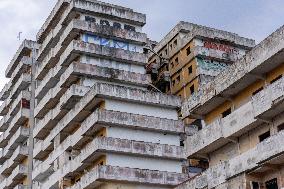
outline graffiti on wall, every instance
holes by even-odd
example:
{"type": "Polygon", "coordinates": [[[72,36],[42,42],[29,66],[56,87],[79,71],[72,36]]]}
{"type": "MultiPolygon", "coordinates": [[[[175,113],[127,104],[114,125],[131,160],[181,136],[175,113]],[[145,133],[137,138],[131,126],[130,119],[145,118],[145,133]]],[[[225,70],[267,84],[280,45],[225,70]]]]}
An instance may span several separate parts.
{"type": "Polygon", "coordinates": [[[226,45],[218,43],[207,41],[204,42],[204,47],[206,48],[222,51],[228,53],[235,53],[233,54],[237,53],[235,54],[239,53],[239,50],[233,47],[226,45]]]}
{"type": "Polygon", "coordinates": [[[142,51],[142,47],[137,45],[131,44],[127,42],[117,40],[113,39],[109,39],[95,35],[89,34],[83,34],[83,41],[87,43],[91,43],[107,47],[110,47],[125,50],[135,52],[140,52],[142,51]]]}
{"type": "Polygon", "coordinates": [[[219,74],[222,71],[226,69],[228,65],[224,63],[219,62],[211,60],[201,59],[203,58],[197,58],[198,70],[199,68],[199,74],[209,75],[211,76],[215,76],[219,74]]]}

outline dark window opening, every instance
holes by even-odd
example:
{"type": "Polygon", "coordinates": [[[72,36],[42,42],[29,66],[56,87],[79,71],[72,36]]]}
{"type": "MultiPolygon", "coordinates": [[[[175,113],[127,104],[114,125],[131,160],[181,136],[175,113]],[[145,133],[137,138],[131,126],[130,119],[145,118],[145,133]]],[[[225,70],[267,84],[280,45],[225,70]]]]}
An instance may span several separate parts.
{"type": "Polygon", "coordinates": [[[266,189],[278,189],[278,187],[277,178],[273,179],[269,181],[265,182],[266,189]]]}
{"type": "Polygon", "coordinates": [[[169,54],[168,53],[167,48],[165,51],[165,55],[169,54]]]}
{"type": "Polygon", "coordinates": [[[271,84],[282,78],[282,75],[279,75],[279,76],[272,80],[270,83],[271,84]]]}
{"type": "Polygon", "coordinates": [[[100,20],[100,24],[104,26],[110,26],[110,25],[109,21],[105,20],[100,20]]]}
{"type": "Polygon", "coordinates": [[[231,108],[228,109],[222,113],[222,118],[224,118],[229,115],[231,114],[231,108]]]}
{"type": "Polygon", "coordinates": [[[180,77],[179,75],[176,79],[178,85],[180,82],[180,77]]]}
{"type": "Polygon", "coordinates": [[[270,131],[268,131],[259,136],[259,142],[261,142],[270,137],[270,131]]]}
{"type": "Polygon", "coordinates": [[[189,75],[193,73],[193,70],[191,65],[188,69],[188,71],[189,75]]]}
{"type": "Polygon", "coordinates": [[[180,141],[180,146],[184,147],[184,141],[180,141]]]}
{"type": "Polygon", "coordinates": [[[172,50],[172,43],[170,46],[170,50],[172,50]]]}
{"type": "Polygon", "coordinates": [[[253,182],[255,181],[251,182],[251,188],[254,189],[260,189],[260,186],[258,182],[253,182]]]}
{"type": "Polygon", "coordinates": [[[253,96],[257,94],[258,93],[263,90],[263,87],[262,87],[258,89],[252,93],[253,96]]]}
{"type": "Polygon", "coordinates": [[[197,127],[199,131],[200,130],[202,129],[202,120],[201,119],[197,119],[190,125],[193,125],[197,127]]]}
{"type": "Polygon", "coordinates": [[[172,83],[173,86],[175,86],[175,80],[173,80],[172,83]]]}
{"type": "Polygon", "coordinates": [[[178,64],[179,64],[179,61],[178,56],[175,60],[175,63],[178,64]]]}
{"type": "Polygon", "coordinates": [[[175,40],[174,43],[174,47],[178,46],[177,45],[177,40],[175,40]]]}
{"type": "Polygon", "coordinates": [[[125,30],[134,31],[135,33],[136,29],[134,26],[126,25],[124,27],[125,30]]]}
{"type": "Polygon", "coordinates": [[[171,67],[173,68],[174,67],[174,63],[172,61],[171,63],[171,67]]]}
{"type": "Polygon", "coordinates": [[[113,25],[113,27],[117,29],[121,29],[121,24],[116,22],[114,22],[113,25]]]}
{"type": "Polygon", "coordinates": [[[278,126],[278,132],[283,131],[284,129],[284,123],[282,123],[282,124],[278,126]]]}
{"type": "Polygon", "coordinates": [[[191,48],[189,46],[186,50],[187,54],[187,56],[190,55],[191,51],[191,48]]]}
{"type": "Polygon", "coordinates": [[[160,57],[162,57],[162,53],[160,53],[160,57]]]}
{"type": "Polygon", "coordinates": [[[166,69],[166,71],[169,71],[169,66],[167,64],[166,69]]]}
{"type": "Polygon", "coordinates": [[[85,21],[92,23],[96,23],[96,18],[89,16],[85,16],[85,21]]]}
{"type": "Polygon", "coordinates": [[[190,92],[192,95],[195,91],[195,86],[193,84],[190,88],[190,92]]]}

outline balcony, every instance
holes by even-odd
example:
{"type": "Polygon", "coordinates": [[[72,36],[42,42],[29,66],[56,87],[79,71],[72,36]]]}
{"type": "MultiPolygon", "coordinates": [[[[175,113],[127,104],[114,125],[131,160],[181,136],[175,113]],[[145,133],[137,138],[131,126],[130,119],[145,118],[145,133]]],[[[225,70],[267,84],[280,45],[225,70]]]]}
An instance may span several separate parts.
{"type": "Polygon", "coordinates": [[[69,87],[71,83],[74,83],[81,76],[99,79],[107,81],[112,81],[121,83],[132,84],[139,86],[146,87],[149,83],[149,79],[147,75],[145,74],[140,74],[111,68],[96,66],[96,65],[80,63],[81,62],[73,62],[68,68],[62,76],[59,83],[61,87],[69,87]]]}
{"type": "Polygon", "coordinates": [[[91,187],[97,187],[101,182],[106,181],[123,182],[127,182],[139,184],[147,184],[145,185],[151,184],[161,186],[165,186],[172,187],[177,185],[181,183],[186,180],[186,175],[182,174],[165,172],[146,170],[126,168],[109,166],[98,166],[82,177],[80,182],[66,189],[83,189],[91,187]]]}
{"type": "Polygon", "coordinates": [[[19,145],[23,143],[28,139],[29,133],[29,128],[21,127],[20,127],[14,135],[13,135],[8,143],[8,145],[4,148],[6,149],[14,151],[19,145]]]}
{"type": "Polygon", "coordinates": [[[16,115],[11,118],[7,116],[4,116],[1,121],[0,126],[0,131],[3,132],[4,132],[8,129],[12,132],[14,132],[18,127],[22,125],[29,119],[30,115],[30,110],[25,108],[21,108],[16,115]],[[9,118],[11,119],[8,119],[9,118]]]}
{"type": "Polygon", "coordinates": [[[29,40],[24,40],[17,51],[12,60],[8,66],[5,73],[7,78],[10,78],[17,67],[24,56],[29,56],[33,48],[34,49],[38,49],[39,47],[39,46],[36,42],[29,40]]]}
{"type": "Polygon", "coordinates": [[[246,152],[234,158],[210,168],[201,175],[194,178],[177,188],[178,189],[183,189],[187,187],[194,186],[199,186],[196,188],[205,188],[212,189],[219,185],[224,183],[237,176],[243,173],[258,173],[268,171],[273,171],[275,167],[279,167],[283,166],[283,160],[284,146],[282,145],[284,142],[284,130],[278,133],[263,141],[253,148],[246,152]]]}
{"type": "Polygon", "coordinates": [[[28,147],[24,146],[19,146],[13,153],[13,154],[0,168],[0,174],[3,175],[10,175],[15,168],[24,160],[28,157],[28,147]]]}
{"type": "Polygon", "coordinates": [[[236,110],[226,117],[220,120],[218,120],[204,128],[196,134],[188,138],[186,143],[188,147],[187,152],[189,157],[195,157],[202,156],[219,148],[229,142],[235,140],[235,138],[240,136],[244,133],[254,128],[262,123],[271,121],[274,117],[282,112],[284,104],[283,102],[284,92],[284,78],[282,78],[261,91],[252,97],[252,100],[247,103],[236,110]]]}
{"type": "MultiPolygon", "coordinates": [[[[63,95],[58,102],[57,100],[56,102],[57,104],[55,108],[50,110],[49,109],[45,110],[45,108],[40,106],[42,103],[39,104],[38,107],[35,112],[39,112],[34,115],[40,115],[40,111],[37,110],[41,110],[45,112],[49,112],[43,117],[43,119],[38,122],[36,127],[34,129],[34,137],[37,138],[43,138],[49,133],[45,130],[51,130],[53,127],[49,124],[53,121],[55,127],[57,121],[61,121],[60,120],[68,111],[68,110],[72,109],[75,105],[90,89],[91,88],[83,86],[77,85],[72,85],[63,95]]],[[[50,93],[54,95],[58,93],[50,93]]],[[[47,102],[43,104],[47,105],[47,102]]]]}
{"type": "Polygon", "coordinates": [[[52,12],[49,16],[47,20],[40,30],[37,35],[37,40],[41,43],[42,43],[50,32],[54,28],[53,26],[59,25],[58,22],[60,23],[67,22],[66,20],[70,19],[71,12],[76,11],[90,12],[93,13],[98,14],[109,15],[114,16],[123,20],[126,22],[136,25],[138,24],[142,26],[146,23],[146,18],[144,14],[137,13],[130,9],[126,9],[121,7],[103,3],[99,2],[77,1],[69,5],[68,9],[67,10],[67,6],[70,1],[68,0],[60,0],[56,5],[52,12]]]}
{"type": "MultiPolygon", "coordinates": [[[[77,156],[74,162],[67,162],[66,161],[67,165],[63,167],[69,167],[68,163],[69,164],[73,164],[78,166],[73,166],[75,170],[70,170],[70,172],[64,172],[66,169],[62,167],[63,173],[64,175],[71,174],[71,172],[75,172],[80,171],[87,165],[89,160],[97,158],[99,154],[108,152],[117,153],[127,154],[139,156],[150,157],[158,157],[162,158],[171,159],[181,160],[185,158],[182,147],[150,143],[133,141],[114,138],[109,138],[103,137],[101,138],[96,138],[90,143],[81,149],[81,155],[77,156]],[[77,165],[76,162],[81,162],[77,165]]],[[[77,135],[72,135],[67,139],[58,147],[52,152],[48,158],[35,169],[34,174],[34,179],[40,181],[44,180],[48,177],[54,172],[52,168],[53,162],[68,148],[80,149],[75,146],[75,140],[80,140],[75,136],[77,135]]],[[[58,172],[52,175],[54,176],[58,174],[58,172]]],[[[53,178],[54,182],[57,178],[53,178]]],[[[82,140],[86,139],[79,139],[82,140]]]]}
{"type": "Polygon", "coordinates": [[[27,176],[28,172],[28,170],[27,166],[23,165],[18,165],[20,166],[17,166],[9,177],[2,183],[1,182],[0,189],[3,183],[8,188],[12,188],[16,186],[23,181],[23,179],[27,176]]]}
{"type": "Polygon", "coordinates": [[[213,81],[207,84],[200,87],[200,91],[197,98],[189,98],[183,106],[182,111],[183,117],[195,115],[205,115],[221,104],[225,102],[227,98],[223,97],[231,97],[237,94],[244,89],[283,63],[282,59],[284,55],[284,40],[281,38],[284,28],[282,27],[272,34],[258,45],[250,51],[241,59],[235,62],[231,67],[227,69],[216,77],[213,81]]]}
{"type": "Polygon", "coordinates": [[[245,54],[233,53],[229,53],[215,49],[212,49],[201,46],[196,46],[194,49],[194,56],[198,56],[199,57],[212,59],[223,62],[229,63],[233,63],[236,61],[241,59],[244,55],[245,54]]]}
{"type": "MultiPolygon", "coordinates": [[[[63,131],[68,133],[72,131],[74,122],[82,122],[92,112],[94,107],[95,107],[106,98],[119,99],[121,100],[135,102],[145,104],[151,104],[156,106],[160,106],[172,108],[178,108],[181,102],[179,98],[174,96],[170,96],[159,93],[154,93],[139,89],[134,89],[132,88],[113,85],[111,84],[97,83],[92,88],[75,106],[75,107],[68,112],[57,124],[57,125],[50,133],[48,137],[44,140],[43,144],[38,144],[43,146],[44,150],[51,145],[51,142],[54,138],[58,134],[63,131]]],[[[35,158],[40,151],[34,151],[35,158]]]]}

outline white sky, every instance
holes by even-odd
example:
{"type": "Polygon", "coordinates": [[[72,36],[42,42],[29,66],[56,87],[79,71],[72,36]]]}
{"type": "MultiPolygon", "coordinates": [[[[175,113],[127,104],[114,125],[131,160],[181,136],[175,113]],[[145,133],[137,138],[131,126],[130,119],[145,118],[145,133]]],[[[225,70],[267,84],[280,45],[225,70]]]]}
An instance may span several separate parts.
{"type": "MultiPolygon", "coordinates": [[[[107,2],[129,7],[134,9],[135,11],[147,14],[147,24],[143,30],[152,39],[158,41],[173,27],[181,20],[195,23],[229,31],[237,33],[245,37],[253,38],[258,42],[262,40],[271,33],[284,24],[284,0],[104,0],[107,2]]],[[[0,88],[2,88],[7,81],[4,76],[5,69],[9,63],[19,46],[20,42],[17,38],[19,32],[22,32],[21,38],[35,39],[35,35],[47,17],[57,0],[0,0],[0,20],[1,24],[0,31],[0,60],[1,64],[0,75],[0,88]]]]}

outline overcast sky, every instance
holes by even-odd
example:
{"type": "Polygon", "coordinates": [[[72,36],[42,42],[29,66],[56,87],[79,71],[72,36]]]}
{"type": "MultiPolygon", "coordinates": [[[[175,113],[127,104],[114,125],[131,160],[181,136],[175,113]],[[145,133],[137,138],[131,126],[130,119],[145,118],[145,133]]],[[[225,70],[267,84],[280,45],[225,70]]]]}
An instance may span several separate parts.
{"type": "MultiPolygon", "coordinates": [[[[258,43],[271,33],[284,24],[284,0],[106,0],[104,1],[132,8],[136,11],[147,14],[147,23],[143,31],[152,39],[158,41],[174,27],[181,20],[208,26],[237,33],[242,36],[255,39],[258,43]]],[[[34,40],[37,32],[50,12],[52,8],[57,0],[0,0],[0,20],[1,24],[0,31],[0,59],[1,63],[0,76],[0,89],[7,81],[4,77],[4,72],[6,67],[9,63],[16,51],[20,43],[17,38],[19,32],[22,32],[21,39],[27,38],[34,40]]]]}

